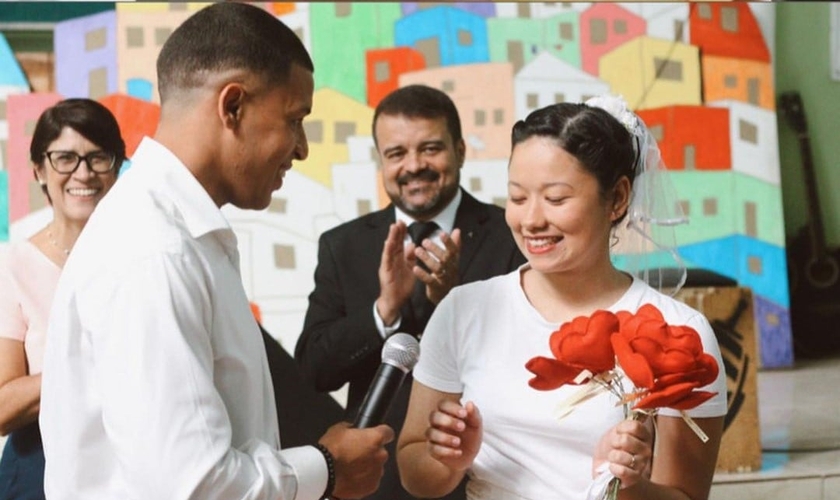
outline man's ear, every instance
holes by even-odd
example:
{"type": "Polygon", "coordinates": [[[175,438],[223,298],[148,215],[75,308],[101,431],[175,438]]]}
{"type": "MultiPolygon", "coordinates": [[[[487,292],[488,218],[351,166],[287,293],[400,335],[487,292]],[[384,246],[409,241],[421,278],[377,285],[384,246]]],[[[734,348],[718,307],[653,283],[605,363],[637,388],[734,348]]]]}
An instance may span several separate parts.
{"type": "Polygon", "coordinates": [[[465,142],[463,138],[455,143],[455,150],[457,159],[459,164],[459,168],[462,167],[465,161],[466,149],[465,142]]]}
{"type": "Polygon", "coordinates": [[[241,120],[244,102],[246,93],[244,88],[239,82],[230,82],[221,89],[218,95],[218,107],[217,112],[219,117],[226,128],[236,128],[241,120]]]}

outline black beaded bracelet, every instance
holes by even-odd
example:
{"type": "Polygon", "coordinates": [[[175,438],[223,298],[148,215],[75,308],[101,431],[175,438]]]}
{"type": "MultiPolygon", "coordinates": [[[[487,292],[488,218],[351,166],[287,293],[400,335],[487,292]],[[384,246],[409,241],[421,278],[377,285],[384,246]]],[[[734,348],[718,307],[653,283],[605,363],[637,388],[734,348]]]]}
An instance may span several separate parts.
{"type": "Polygon", "coordinates": [[[322,498],[329,500],[335,487],[336,480],[334,458],[330,451],[322,444],[318,443],[314,445],[323,455],[327,466],[328,478],[326,488],[322,498]]]}

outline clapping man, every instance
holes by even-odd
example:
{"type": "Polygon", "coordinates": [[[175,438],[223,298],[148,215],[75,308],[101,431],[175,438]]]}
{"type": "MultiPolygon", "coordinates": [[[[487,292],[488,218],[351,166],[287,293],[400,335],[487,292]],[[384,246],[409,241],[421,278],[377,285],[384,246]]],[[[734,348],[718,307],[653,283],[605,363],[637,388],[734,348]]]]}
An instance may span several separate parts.
{"type": "MultiPolygon", "coordinates": [[[[456,285],[507,273],[524,262],[506,225],[502,208],[478,201],[459,186],[466,151],[457,109],[447,94],[428,86],[412,85],[395,90],[381,101],[374,112],[373,133],[381,165],[384,187],[392,203],[386,209],[370,213],[325,232],[320,238],[314,290],[310,296],[303,329],[294,354],[304,375],[319,391],[334,391],[349,383],[346,418],[353,421],[381,361],[381,350],[386,337],[398,331],[420,336],[436,304],[456,285]]],[[[370,499],[397,500],[413,498],[401,487],[394,460],[388,460],[380,489],[370,499]]],[[[390,409],[386,422],[398,432],[405,416],[412,379],[407,377],[390,409]]],[[[463,489],[446,498],[465,499],[463,489]]]]}

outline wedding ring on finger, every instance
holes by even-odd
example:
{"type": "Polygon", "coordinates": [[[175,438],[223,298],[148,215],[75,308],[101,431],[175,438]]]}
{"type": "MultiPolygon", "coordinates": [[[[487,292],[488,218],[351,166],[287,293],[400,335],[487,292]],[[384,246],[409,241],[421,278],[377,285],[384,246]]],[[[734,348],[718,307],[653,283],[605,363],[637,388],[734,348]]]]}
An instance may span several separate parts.
{"type": "Polygon", "coordinates": [[[630,470],[631,469],[635,469],[634,468],[636,461],[636,456],[635,454],[631,454],[631,461],[629,465],[630,470]]]}

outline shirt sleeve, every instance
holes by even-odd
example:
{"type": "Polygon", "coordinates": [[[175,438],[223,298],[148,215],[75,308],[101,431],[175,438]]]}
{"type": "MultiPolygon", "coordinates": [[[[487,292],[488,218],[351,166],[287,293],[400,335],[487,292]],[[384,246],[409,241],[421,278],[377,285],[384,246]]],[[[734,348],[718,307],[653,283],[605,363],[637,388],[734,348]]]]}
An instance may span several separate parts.
{"type": "Polygon", "coordinates": [[[456,337],[459,330],[455,325],[457,308],[456,304],[462,290],[454,287],[441,301],[435,309],[425,329],[420,342],[421,354],[417,365],[413,371],[414,378],[421,383],[437,391],[458,394],[462,393],[464,386],[460,379],[457,357],[457,341],[456,337]]]}
{"type": "Polygon", "coordinates": [[[0,248],[0,338],[6,338],[19,341],[24,341],[27,329],[27,325],[22,312],[19,295],[19,289],[13,278],[11,255],[9,248],[0,248]]]}
{"type": "Polygon", "coordinates": [[[397,332],[401,324],[402,317],[400,315],[397,319],[392,326],[385,326],[384,321],[378,313],[376,306],[376,302],[374,302],[373,307],[373,315],[376,326],[379,333],[383,339],[385,339],[395,332],[397,332]]]}
{"type": "Polygon", "coordinates": [[[90,324],[90,334],[103,424],[129,490],[137,498],[202,499],[206,500],[247,499],[318,500],[326,487],[326,465],[320,453],[313,446],[283,450],[254,438],[238,448],[232,446],[233,430],[224,402],[215,385],[225,370],[244,370],[234,360],[216,359],[211,332],[213,287],[190,255],[173,254],[153,257],[129,270],[113,284],[85,295],[85,302],[78,305],[83,317],[96,318],[90,324]]]}

